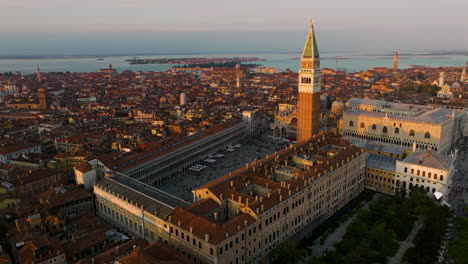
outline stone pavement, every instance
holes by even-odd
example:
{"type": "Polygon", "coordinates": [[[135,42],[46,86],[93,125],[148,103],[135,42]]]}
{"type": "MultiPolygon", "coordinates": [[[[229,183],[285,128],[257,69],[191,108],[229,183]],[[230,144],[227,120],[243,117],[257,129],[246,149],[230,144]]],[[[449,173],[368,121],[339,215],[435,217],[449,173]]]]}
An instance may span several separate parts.
{"type": "Polygon", "coordinates": [[[457,159],[455,163],[456,170],[455,171],[450,184],[450,188],[449,197],[445,197],[450,205],[452,210],[455,215],[463,216],[463,210],[464,206],[468,205],[468,147],[460,146],[460,150],[457,156],[457,159]],[[458,187],[459,189],[455,191],[454,188],[458,187]]]}
{"type": "Polygon", "coordinates": [[[193,197],[192,190],[211,181],[226,175],[230,172],[237,170],[254,161],[262,158],[288,146],[290,143],[275,139],[274,139],[264,134],[249,141],[245,143],[239,148],[232,152],[221,152],[225,156],[219,159],[217,157],[217,162],[213,164],[200,163],[208,167],[201,172],[196,172],[188,170],[183,174],[166,184],[157,188],[172,194],[189,202],[193,202],[193,197]]]}
{"type": "Polygon", "coordinates": [[[413,228],[408,236],[405,241],[401,241],[400,243],[400,247],[396,254],[392,257],[388,259],[387,264],[400,264],[407,249],[411,247],[414,247],[414,244],[412,242],[418,232],[422,227],[424,222],[424,218],[423,217],[419,217],[417,221],[413,224],[413,228]]]}

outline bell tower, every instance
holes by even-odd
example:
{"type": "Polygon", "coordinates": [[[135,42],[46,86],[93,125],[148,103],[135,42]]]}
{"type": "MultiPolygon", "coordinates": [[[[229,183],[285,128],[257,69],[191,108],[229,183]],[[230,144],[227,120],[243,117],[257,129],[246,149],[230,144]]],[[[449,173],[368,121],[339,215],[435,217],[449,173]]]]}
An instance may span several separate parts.
{"type": "Polygon", "coordinates": [[[311,20],[309,31],[302,54],[300,62],[299,79],[298,88],[299,86],[298,103],[297,136],[297,141],[303,141],[308,139],[319,132],[320,126],[320,77],[321,79],[319,52],[314,32],[314,20],[311,20]]]}
{"type": "Polygon", "coordinates": [[[399,56],[398,51],[396,51],[393,58],[393,70],[395,73],[398,69],[398,64],[399,56]]]}
{"type": "Polygon", "coordinates": [[[43,88],[39,89],[38,90],[39,107],[41,109],[47,109],[47,101],[46,96],[45,89],[41,89],[43,88]]]}

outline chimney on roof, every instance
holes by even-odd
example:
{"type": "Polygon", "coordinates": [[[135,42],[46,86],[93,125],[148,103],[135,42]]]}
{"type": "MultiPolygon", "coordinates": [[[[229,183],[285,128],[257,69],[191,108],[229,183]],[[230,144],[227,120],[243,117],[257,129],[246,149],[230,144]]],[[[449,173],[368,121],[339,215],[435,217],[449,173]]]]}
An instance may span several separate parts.
{"type": "Polygon", "coordinates": [[[242,202],[242,197],[240,196],[239,195],[238,200],[239,204],[243,203],[242,202]]]}
{"type": "Polygon", "coordinates": [[[191,234],[192,232],[193,234],[193,227],[191,225],[189,230],[191,234]]]}
{"type": "Polygon", "coordinates": [[[233,187],[234,187],[234,182],[232,181],[230,181],[230,186],[233,187]]]}
{"type": "Polygon", "coordinates": [[[248,223],[246,219],[244,222],[245,227],[246,225],[247,227],[247,223],[248,223]]]}
{"type": "Polygon", "coordinates": [[[259,208],[257,206],[256,210],[256,214],[259,215],[259,208]]]}
{"type": "Polygon", "coordinates": [[[178,224],[179,228],[181,225],[181,221],[179,219],[178,224]]]}
{"type": "Polygon", "coordinates": [[[219,213],[218,212],[214,212],[213,214],[215,222],[216,221],[218,220],[218,215],[219,213]]]}
{"type": "Polygon", "coordinates": [[[264,210],[264,205],[262,203],[261,208],[262,213],[264,210]]]}
{"type": "Polygon", "coordinates": [[[270,198],[271,194],[269,193],[268,192],[267,197],[270,198]]]}
{"type": "Polygon", "coordinates": [[[288,193],[289,196],[291,196],[291,190],[289,190],[288,193]]]}
{"type": "Polygon", "coordinates": [[[238,231],[240,231],[240,225],[238,225],[237,228],[238,231]]]}
{"type": "Polygon", "coordinates": [[[205,241],[208,242],[209,240],[209,234],[205,234],[205,241]]]}
{"type": "Polygon", "coordinates": [[[260,197],[259,198],[260,202],[263,202],[263,196],[262,196],[260,197]]]}
{"type": "Polygon", "coordinates": [[[279,195],[279,200],[281,203],[282,199],[282,195],[279,195]]]}
{"type": "Polygon", "coordinates": [[[227,238],[229,237],[229,233],[226,232],[225,235],[226,239],[227,238]]]}

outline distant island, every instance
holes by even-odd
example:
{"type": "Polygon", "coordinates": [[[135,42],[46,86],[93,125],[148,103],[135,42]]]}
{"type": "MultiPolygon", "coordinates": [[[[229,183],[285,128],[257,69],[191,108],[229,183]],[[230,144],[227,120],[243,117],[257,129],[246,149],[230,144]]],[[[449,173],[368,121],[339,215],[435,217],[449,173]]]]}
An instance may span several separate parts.
{"type": "MultiPolygon", "coordinates": [[[[239,62],[235,62],[231,61],[231,62],[210,63],[197,64],[193,64],[179,65],[172,67],[175,68],[181,68],[186,69],[191,68],[189,69],[199,68],[204,69],[213,67],[214,68],[231,68],[235,67],[238,63],[239,62]]],[[[261,66],[261,64],[242,64],[242,68],[255,68],[261,66]]]]}
{"type": "Polygon", "coordinates": [[[218,57],[220,58],[214,57],[210,58],[202,57],[197,58],[179,58],[145,59],[139,59],[135,58],[131,59],[127,59],[130,65],[156,64],[178,64],[196,66],[209,65],[210,68],[212,63],[214,68],[214,64],[233,63],[235,64],[244,62],[261,61],[265,61],[265,59],[254,57],[234,57],[230,58],[226,57],[218,57]]]}

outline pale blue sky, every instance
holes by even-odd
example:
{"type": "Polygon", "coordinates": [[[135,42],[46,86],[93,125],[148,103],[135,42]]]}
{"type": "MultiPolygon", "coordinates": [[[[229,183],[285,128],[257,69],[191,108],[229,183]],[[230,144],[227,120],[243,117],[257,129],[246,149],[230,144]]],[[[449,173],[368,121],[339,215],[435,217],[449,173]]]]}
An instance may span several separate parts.
{"type": "Polygon", "coordinates": [[[468,49],[468,0],[337,0],[333,1],[293,0],[239,0],[235,1],[213,0],[190,1],[186,0],[32,0],[0,0],[0,55],[14,55],[134,53],[247,52],[299,52],[302,48],[310,17],[315,19],[318,42],[322,51],[354,51],[358,52],[400,50],[433,50],[468,49]]]}

